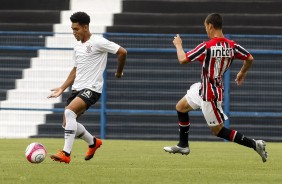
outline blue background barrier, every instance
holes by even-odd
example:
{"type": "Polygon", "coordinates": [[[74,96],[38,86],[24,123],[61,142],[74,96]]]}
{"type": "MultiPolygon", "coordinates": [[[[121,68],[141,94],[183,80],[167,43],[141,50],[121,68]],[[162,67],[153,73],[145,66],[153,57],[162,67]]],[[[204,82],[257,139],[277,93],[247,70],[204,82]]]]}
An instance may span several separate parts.
{"type": "MultiPolygon", "coordinates": [[[[176,121],[176,112],[174,108],[177,102],[186,92],[190,85],[200,80],[200,63],[193,63],[188,66],[179,66],[176,56],[176,52],[173,46],[172,41],[174,35],[170,34],[134,34],[112,33],[105,33],[103,36],[117,43],[126,48],[128,52],[127,63],[124,70],[125,75],[124,79],[118,80],[113,80],[112,74],[116,66],[116,55],[109,55],[108,67],[104,74],[105,81],[102,95],[99,103],[90,108],[87,113],[94,114],[99,114],[100,120],[100,131],[99,133],[101,138],[124,138],[123,135],[109,136],[114,131],[124,131],[115,127],[120,125],[116,121],[125,122],[129,121],[128,116],[136,116],[136,119],[147,116],[154,120],[154,116],[166,116],[169,122],[176,121]],[[120,120],[115,120],[113,116],[119,115],[120,120]],[[146,83],[145,89],[140,83],[146,83]],[[111,127],[117,128],[117,130],[111,129],[111,127]]],[[[250,51],[255,58],[254,66],[248,74],[245,84],[248,87],[236,87],[234,80],[237,73],[242,65],[241,61],[234,63],[229,71],[225,73],[224,78],[225,85],[224,98],[224,110],[229,119],[225,122],[225,126],[229,127],[234,125],[234,128],[247,126],[252,127],[252,124],[240,123],[246,121],[254,124],[262,118],[265,118],[265,122],[269,122],[269,118],[276,118],[280,123],[276,124],[280,131],[282,115],[280,108],[282,99],[279,94],[281,87],[281,69],[282,65],[280,59],[282,52],[282,36],[260,35],[226,35],[227,38],[233,39],[250,51]]],[[[0,47],[3,57],[5,56],[5,51],[16,51],[61,50],[72,50],[72,47],[56,46],[46,46],[46,37],[52,37],[55,33],[43,32],[0,32],[1,43],[0,47]],[[37,41],[44,38],[41,44],[37,41]],[[29,40],[33,40],[32,45],[29,40]]],[[[206,35],[181,35],[185,51],[187,51],[193,48],[202,41],[207,39],[206,35]]],[[[61,107],[47,108],[35,108],[7,107],[1,106],[0,111],[9,110],[48,111],[55,113],[63,114],[64,109],[62,104],[61,107]]],[[[196,118],[203,116],[200,111],[192,111],[189,116],[196,117],[195,122],[204,120],[196,118]]],[[[279,138],[268,138],[273,141],[280,140],[279,138]]],[[[128,126],[136,121],[130,119],[128,126]]],[[[56,33],[57,35],[67,36],[63,33],[56,33]]],[[[162,127],[162,118],[158,124],[162,127]]],[[[148,136],[147,138],[157,139],[158,138],[148,136]]],[[[170,128],[176,126],[172,123],[170,128]]],[[[269,127],[275,127],[271,123],[269,127]]],[[[268,133],[265,137],[270,137],[268,133]]],[[[131,131],[130,128],[125,131],[131,131]]],[[[199,138],[195,136],[196,141],[199,138]]],[[[163,137],[159,139],[167,139],[163,137]]]]}

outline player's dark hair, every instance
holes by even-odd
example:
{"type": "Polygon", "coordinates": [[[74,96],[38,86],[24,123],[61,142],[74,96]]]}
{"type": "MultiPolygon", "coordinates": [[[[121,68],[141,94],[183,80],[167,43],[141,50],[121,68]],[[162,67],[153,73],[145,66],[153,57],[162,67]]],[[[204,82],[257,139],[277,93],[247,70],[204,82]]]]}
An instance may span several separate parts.
{"type": "Polygon", "coordinates": [[[89,25],[90,21],[90,19],[89,15],[84,12],[77,12],[73,14],[72,14],[70,18],[70,19],[72,23],[79,23],[81,25],[89,25]]]}
{"type": "Polygon", "coordinates": [[[221,15],[217,13],[212,13],[208,15],[205,21],[207,22],[205,23],[212,24],[215,29],[222,29],[223,20],[221,15]]]}

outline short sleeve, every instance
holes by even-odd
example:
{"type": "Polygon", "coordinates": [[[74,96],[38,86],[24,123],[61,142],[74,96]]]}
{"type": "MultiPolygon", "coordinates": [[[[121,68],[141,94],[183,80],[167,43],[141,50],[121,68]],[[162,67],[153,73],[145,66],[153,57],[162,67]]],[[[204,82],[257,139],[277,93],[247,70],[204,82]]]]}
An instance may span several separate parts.
{"type": "Polygon", "coordinates": [[[118,53],[117,52],[120,47],[121,46],[117,44],[102,37],[101,37],[98,42],[97,45],[99,49],[99,50],[110,53],[114,54],[118,53]]]}
{"type": "Polygon", "coordinates": [[[195,48],[186,53],[186,57],[189,62],[191,62],[197,60],[202,61],[204,58],[206,54],[206,45],[204,42],[200,44],[195,48]]]}
{"type": "Polygon", "coordinates": [[[235,52],[234,54],[235,58],[243,60],[246,60],[250,55],[250,53],[248,51],[238,44],[235,44],[234,46],[235,52]]]}

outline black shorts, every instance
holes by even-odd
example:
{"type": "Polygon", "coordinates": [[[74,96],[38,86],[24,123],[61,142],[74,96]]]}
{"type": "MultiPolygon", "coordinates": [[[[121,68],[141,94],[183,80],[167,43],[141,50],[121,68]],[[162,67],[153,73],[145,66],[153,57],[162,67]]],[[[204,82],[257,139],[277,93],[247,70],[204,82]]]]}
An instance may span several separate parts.
{"type": "Polygon", "coordinates": [[[101,95],[101,93],[97,93],[97,92],[87,89],[84,89],[80,91],[72,90],[72,91],[68,99],[67,100],[67,105],[65,106],[68,106],[75,97],[80,97],[87,105],[87,109],[92,105],[96,103],[99,99],[101,95]]]}

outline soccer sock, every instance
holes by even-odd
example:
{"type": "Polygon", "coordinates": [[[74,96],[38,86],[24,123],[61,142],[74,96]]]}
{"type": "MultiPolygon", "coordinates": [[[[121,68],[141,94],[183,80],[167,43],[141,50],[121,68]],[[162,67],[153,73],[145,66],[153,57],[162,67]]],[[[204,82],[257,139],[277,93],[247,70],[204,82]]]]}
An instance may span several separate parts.
{"type": "Polygon", "coordinates": [[[179,127],[179,142],[177,146],[182,147],[188,147],[189,143],[188,145],[188,141],[189,129],[190,125],[188,112],[184,113],[177,111],[178,117],[179,123],[178,121],[179,127]]]}
{"type": "Polygon", "coordinates": [[[231,130],[224,127],[220,131],[217,136],[224,139],[234,142],[235,142],[241,145],[251,148],[256,149],[256,144],[254,140],[246,137],[242,134],[238,132],[235,130],[231,130]]]}
{"type": "Polygon", "coordinates": [[[96,138],[94,138],[93,143],[94,144],[89,145],[89,148],[94,148],[96,144],[96,138]]]}
{"type": "Polygon", "coordinates": [[[81,138],[83,140],[89,144],[87,145],[93,145],[94,143],[93,137],[86,129],[81,123],[77,122],[77,129],[76,136],[77,138],[81,138]]]}
{"type": "Polygon", "coordinates": [[[70,109],[66,109],[65,112],[66,123],[65,130],[65,141],[63,151],[66,153],[70,154],[72,149],[73,144],[74,142],[77,129],[77,124],[76,119],[77,115],[71,110],[70,109]]]}

